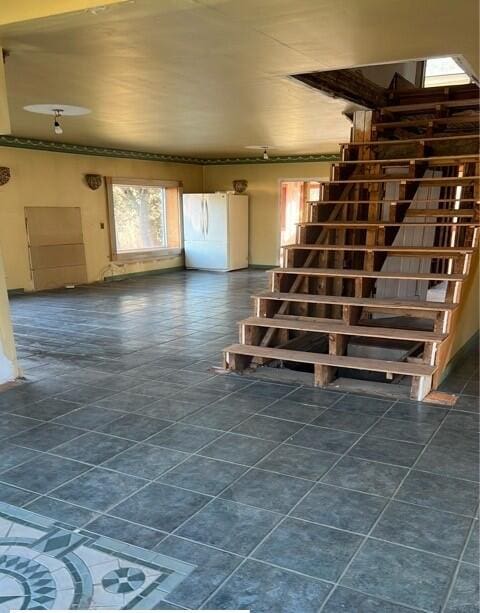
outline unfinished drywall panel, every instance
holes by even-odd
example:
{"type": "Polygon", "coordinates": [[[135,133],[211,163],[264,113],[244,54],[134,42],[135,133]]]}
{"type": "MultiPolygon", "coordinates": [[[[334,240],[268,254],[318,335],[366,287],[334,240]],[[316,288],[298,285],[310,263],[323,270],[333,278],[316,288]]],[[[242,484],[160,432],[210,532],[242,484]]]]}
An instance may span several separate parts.
{"type": "Polygon", "coordinates": [[[85,181],[85,174],[92,173],[104,176],[128,177],[140,179],[175,180],[182,182],[184,192],[201,192],[203,188],[202,166],[197,165],[80,155],[4,147],[0,151],[0,165],[11,168],[11,180],[0,188],[0,243],[3,249],[8,289],[33,290],[33,284],[30,269],[24,211],[26,207],[79,207],[81,211],[88,283],[101,280],[105,277],[179,267],[183,266],[183,257],[179,256],[129,262],[121,266],[112,263],[110,259],[109,230],[105,185],[96,190],[90,189],[85,181]]]}
{"type": "Polygon", "coordinates": [[[87,280],[86,264],[81,215],[81,209],[77,207],[26,207],[25,215],[31,272],[35,291],[74,285],[85,284],[87,280]]]}

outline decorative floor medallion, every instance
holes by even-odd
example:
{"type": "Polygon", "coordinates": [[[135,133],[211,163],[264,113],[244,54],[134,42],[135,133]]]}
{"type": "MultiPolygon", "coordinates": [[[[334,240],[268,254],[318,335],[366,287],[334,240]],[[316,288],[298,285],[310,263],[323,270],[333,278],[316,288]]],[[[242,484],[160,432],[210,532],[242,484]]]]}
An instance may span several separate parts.
{"type": "Polygon", "coordinates": [[[96,536],[86,531],[73,530],[61,523],[7,504],[0,503],[0,613],[8,613],[13,609],[85,609],[89,608],[144,609],[154,608],[162,602],[170,591],[180,583],[194,570],[194,566],[167,556],[126,544],[109,538],[96,536]]]}

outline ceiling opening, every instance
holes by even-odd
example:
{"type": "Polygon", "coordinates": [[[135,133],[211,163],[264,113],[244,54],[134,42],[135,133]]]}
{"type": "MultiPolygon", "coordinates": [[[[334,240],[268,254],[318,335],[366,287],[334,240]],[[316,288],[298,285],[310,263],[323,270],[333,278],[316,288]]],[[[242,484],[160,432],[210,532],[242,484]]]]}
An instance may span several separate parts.
{"type": "Polygon", "coordinates": [[[425,63],[424,83],[424,87],[433,87],[466,84],[471,82],[470,78],[453,57],[442,57],[427,59],[425,63]]]}

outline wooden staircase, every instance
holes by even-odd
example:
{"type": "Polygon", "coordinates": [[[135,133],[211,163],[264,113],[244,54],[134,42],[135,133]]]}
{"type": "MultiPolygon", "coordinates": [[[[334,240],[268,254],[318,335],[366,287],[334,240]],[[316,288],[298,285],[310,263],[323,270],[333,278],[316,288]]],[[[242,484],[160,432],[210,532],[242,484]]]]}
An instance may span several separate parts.
{"type": "Polygon", "coordinates": [[[225,368],[240,371],[268,364],[313,372],[314,385],[326,386],[340,374],[353,372],[364,378],[370,373],[380,373],[384,382],[399,383],[410,377],[412,399],[422,400],[440,381],[445,359],[443,348],[453,330],[454,313],[461,301],[462,289],[477,249],[480,202],[479,123],[479,93],[475,84],[444,88],[391,90],[389,106],[372,111],[359,111],[354,114],[351,141],[341,145],[342,160],[331,167],[331,180],[321,185],[321,200],[309,203],[309,221],[298,225],[296,243],[283,248],[281,266],[270,272],[270,291],[254,297],[254,316],[240,322],[240,343],[224,349],[225,368]],[[385,341],[399,344],[403,352],[399,361],[381,358],[385,341]],[[358,342],[365,343],[365,355],[358,355],[358,342]]]}

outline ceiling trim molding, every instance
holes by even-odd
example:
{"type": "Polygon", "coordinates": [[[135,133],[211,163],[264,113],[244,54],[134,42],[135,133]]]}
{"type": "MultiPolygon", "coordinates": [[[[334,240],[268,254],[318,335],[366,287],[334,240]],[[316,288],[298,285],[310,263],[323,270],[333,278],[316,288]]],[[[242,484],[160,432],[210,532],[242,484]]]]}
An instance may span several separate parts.
{"type": "Polygon", "coordinates": [[[148,161],[203,165],[263,164],[278,163],[332,162],[340,160],[340,155],[335,153],[271,156],[266,160],[259,156],[239,157],[226,157],[206,158],[147,152],[64,143],[5,135],[0,135],[0,146],[18,148],[82,155],[98,156],[129,159],[135,159],[148,161]]]}
{"type": "Polygon", "coordinates": [[[323,154],[306,154],[278,156],[274,156],[270,155],[268,160],[264,160],[262,156],[248,157],[207,158],[200,159],[200,163],[204,165],[220,165],[243,164],[259,164],[282,163],[294,163],[317,162],[328,162],[339,161],[341,158],[340,154],[330,153],[323,154]]]}
{"type": "Polygon", "coordinates": [[[126,150],[91,146],[42,140],[4,135],[0,137],[0,146],[20,148],[81,155],[97,156],[143,160],[152,161],[175,162],[193,164],[199,164],[199,159],[192,157],[126,150]]]}

